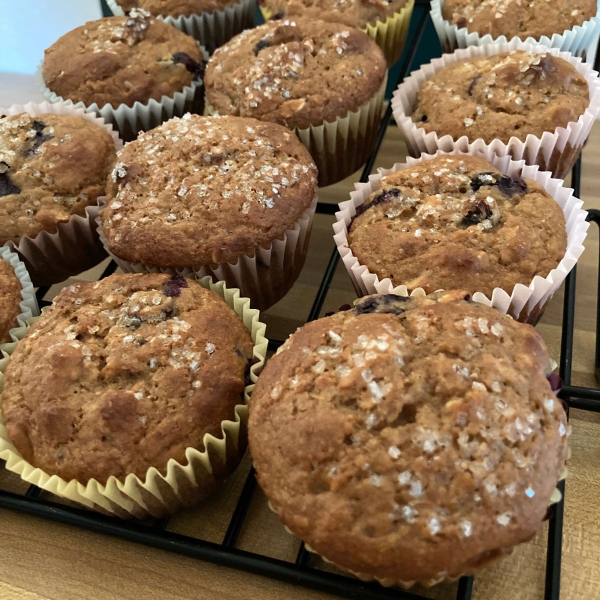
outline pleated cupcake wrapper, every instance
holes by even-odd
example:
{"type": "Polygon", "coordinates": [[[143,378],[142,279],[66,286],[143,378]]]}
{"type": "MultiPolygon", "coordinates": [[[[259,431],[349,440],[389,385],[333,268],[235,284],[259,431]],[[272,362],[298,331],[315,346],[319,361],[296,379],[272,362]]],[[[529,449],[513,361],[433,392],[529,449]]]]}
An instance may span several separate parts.
{"type": "Polygon", "coordinates": [[[8,342],[0,345],[0,358],[3,351],[7,352],[11,351],[18,339],[16,335],[19,329],[27,326],[27,320],[40,314],[35,294],[35,290],[28,272],[25,266],[16,253],[12,252],[6,245],[0,248],[0,260],[4,260],[11,266],[20,282],[21,286],[21,295],[22,299],[20,303],[21,313],[17,316],[16,320],[18,327],[12,328],[9,332],[12,342],[8,342]]]}
{"type": "MultiPolygon", "coordinates": [[[[193,275],[200,277],[210,276],[214,281],[224,281],[228,286],[239,288],[243,296],[248,297],[259,310],[265,310],[281,299],[295,283],[303,267],[307,253],[313,219],[318,200],[316,194],[310,205],[303,213],[293,227],[285,231],[283,238],[274,240],[268,248],[256,247],[253,255],[243,255],[233,263],[224,263],[217,265],[206,265],[196,270],[189,268],[180,269],[160,267],[129,262],[118,257],[110,251],[108,240],[102,229],[100,218],[96,219],[101,242],[106,250],[123,270],[130,273],[154,273],[158,272],[188,276],[193,275]]],[[[105,203],[103,198],[100,209],[104,207],[105,203]]]]}
{"type": "MultiPolygon", "coordinates": [[[[158,18],[171,25],[202,43],[208,50],[213,51],[244,30],[253,27],[256,8],[256,0],[243,0],[220,10],[191,15],[187,17],[183,15],[176,17],[160,15],[158,18]]],[[[125,13],[116,0],[107,0],[107,4],[115,16],[123,16],[125,13]]]]}
{"type": "MultiPolygon", "coordinates": [[[[20,259],[24,262],[34,286],[48,285],[59,282],[93,267],[107,257],[96,231],[95,220],[99,211],[95,204],[85,208],[85,216],[74,215],[66,222],[57,224],[57,231],[53,233],[43,231],[34,237],[22,237],[18,242],[8,241],[5,245],[19,254],[20,259]]],[[[45,102],[37,104],[14,105],[7,109],[0,108],[0,114],[10,116],[26,112],[34,117],[46,113],[79,116],[105,129],[112,136],[116,152],[123,148],[123,142],[110,123],[106,123],[104,119],[74,106],[45,102]]]]}
{"type": "MultiPolygon", "coordinates": [[[[52,104],[59,103],[81,109],[88,113],[95,114],[114,126],[118,131],[122,139],[127,142],[135,139],[140,131],[147,131],[176,116],[180,117],[189,112],[201,114],[203,99],[203,80],[195,81],[170,97],[165,95],[158,101],[152,98],[145,104],[136,101],[132,107],[122,104],[117,107],[107,104],[101,107],[94,103],[88,106],[81,102],[75,103],[58,95],[46,86],[42,73],[42,63],[40,63],[36,75],[38,83],[45,98],[52,104]]],[[[208,60],[208,54],[203,47],[199,46],[206,60],[208,60]]]]}
{"type": "Polygon", "coordinates": [[[523,39],[516,36],[510,40],[503,36],[493,38],[491,34],[481,35],[476,32],[469,32],[466,27],[459,28],[443,18],[442,11],[444,0],[431,0],[431,8],[430,15],[444,52],[451,52],[458,48],[466,48],[472,46],[480,46],[491,44],[505,43],[515,39],[528,43],[557,49],[564,52],[569,52],[576,56],[585,56],[593,52],[600,29],[600,20],[598,16],[594,16],[580,26],[576,26],[569,30],[565,30],[562,34],[556,33],[551,37],[543,36],[538,40],[531,37],[523,39]]]}
{"type": "MultiPolygon", "coordinates": [[[[517,175],[536,181],[557,201],[564,214],[568,239],[565,255],[556,268],[544,278],[536,276],[529,285],[516,284],[512,291],[494,288],[491,299],[479,291],[473,294],[473,300],[497,309],[523,322],[537,323],[545,305],[560,286],[583,252],[583,244],[589,227],[582,201],[573,196],[573,190],[563,186],[563,181],[552,178],[549,172],[542,171],[536,166],[528,166],[522,161],[512,161],[509,156],[497,157],[490,147],[484,151],[467,153],[482,157],[494,164],[500,171],[511,176],[517,175]]],[[[364,204],[370,194],[377,190],[381,178],[386,174],[410,167],[445,153],[438,151],[434,156],[425,154],[418,159],[407,158],[408,163],[398,163],[390,169],[379,169],[377,174],[370,175],[368,183],[356,183],[350,199],[339,204],[340,209],[336,214],[337,220],[334,224],[334,239],[343,262],[359,295],[394,293],[407,296],[407,289],[405,285],[394,286],[389,277],[381,280],[354,256],[348,244],[348,228],[358,206],[364,204]]],[[[466,154],[455,149],[449,154],[459,156],[466,154]]],[[[460,287],[461,283],[458,279],[455,286],[460,287]]]]}
{"type": "MultiPolygon", "coordinates": [[[[373,39],[381,49],[385,55],[388,67],[393,66],[401,56],[406,40],[414,6],[414,0],[408,0],[404,7],[399,11],[387,17],[385,21],[377,21],[373,24],[369,23],[363,28],[359,28],[373,39]]],[[[272,17],[272,11],[262,5],[260,9],[264,19],[267,21],[272,17]]]]}
{"type": "MultiPolygon", "coordinates": [[[[466,573],[453,577],[446,576],[422,581],[406,581],[390,578],[378,578],[367,574],[355,572],[341,567],[324,556],[318,553],[308,544],[304,542],[305,548],[310,552],[318,556],[326,562],[352,574],[362,581],[367,582],[376,581],[385,587],[400,587],[406,590],[417,584],[425,588],[429,588],[441,583],[445,583],[450,584],[455,582],[463,576],[468,576],[472,573],[466,573]]],[[[556,487],[552,494],[549,502],[549,506],[556,504],[562,500],[562,495],[559,489],[556,487]]],[[[566,479],[568,475],[568,470],[566,466],[560,476],[559,481],[566,479]]],[[[272,512],[280,516],[269,499],[267,500],[268,506],[272,512]]],[[[282,524],[286,532],[295,537],[299,537],[283,523],[282,524]]],[[[512,549],[507,554],[512,553],[512,549]]]]}
{"type": "MultiPolygon", "coordinates": [[[[105,486],[92,479],[86,486],[75,480],[67,481],[55,475],[50,475],[30,464],[22,458],[8,437],[0,413],[0,459],[6,460],[6,468],[19,475],[25,481],[60,497],[83,505],[88,508],[107,514],[113,514],[122,518],[135,517],[142,518],[150,516],[160,518],[199,501],[213,491],[218,481],[236,467],[246,448],[247,404],[255,382],[264,364],[268,342],[265,336],[266,326],[260,322],[260,311],[251,308],[249,299],[241,297],[239,290],[227,288],[223,282],[213,283],[209,277],[198,280],[204,287],[217,293],[240,317],[252,335],[254,345],[253,352],[255,363],[251,366],[250,373],[252,384],[246,387],[242,402],[235,407],[234,419],[221,422],[222,439],[206,433],[204,440],[205,450],[201,451],[194,448],[186,448],[187,464],[182,464],[172,459],[168,462],[165,476],[153,467],[148,470],[143,480],[131,473],[122,481],[110,476],[105,486]]],[[[15,344],[4,353],[0,360],[0,391],[3,384],[3,374],[15,344]]],[[[20,341],[37,318],[28,320],[28,326],[15,331],[15,337],[20,341]]]]}
{"type": "MultiPolygon", "coordinates": [[[[307,128],[294,128],[294,132],[309,151],[318,169],[319,179],[319,188],[334,184],[352,174],[364,164],[371,153],[375,143],[382,113],[383,103],[387,80],[387,73],[382,84],[374,96],[356,111],[347,113],[344,117],[339,117],[333,122],[324,121],[321,125],[311,125],[307,128]]],[[[205,100],[206,113],[210,115],[218,115],[217,111],[205,100]]]]}
{"type": "Polygon", "coordinates": [[[406,78],[394,93],[392,100],[393,112],[396,122],[403,132],[410,154],[417,157],[424,153],[434,154],[438,150],[449,151],[456,149],[471,153],[490,150],[499,156],[509,155],[515,160],[525,160],[528,165],[537,164],[542,170],[551,171],[555,177],[564,178],[573,166],[590,132],[591,128],[600,109],[600,81],[596,72],[579,58],[554,48],[550,49],[521,42],[516,38],[510,42],[483,46],[473,46],[444,55],[419,69],[406,78]],[[438,137],[437,132],[427,133],[413,122],[411,118],[418,92],[424,82],[430,79],[443,68],[462,60],[477,56],[490,56],[511,50],[525,50],[535,52],[547,52],[568,61],[586,80],[589,86],[590,104],[583,114],[576,121],[568,123],[566,128],[558,127],[553,131],[544,132],[541,138],[533,135],[527,135],[525,142],[513,136],[507,144],[496,138],[488,144],[482,139],[471,140],[465,135],[456,140],[449,135],[438,137]]]}

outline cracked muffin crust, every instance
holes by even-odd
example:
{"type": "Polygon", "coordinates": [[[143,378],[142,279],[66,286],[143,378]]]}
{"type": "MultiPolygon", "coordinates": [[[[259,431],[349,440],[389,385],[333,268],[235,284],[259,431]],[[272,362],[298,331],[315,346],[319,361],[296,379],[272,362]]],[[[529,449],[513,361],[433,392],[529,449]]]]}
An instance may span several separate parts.
{"type": "Polygon", "coordinates": [[[197,269],[204,265],[236,261],[241,255],[252,253],[258,246],[267,247],[295,224],[310,205],[316,192],[317,172],[309,153],[293,133],[279,125],[246,118],[230,117],[202,117],[188,114],[181,119],[173,119],[141,136],[121,151],[107,187],[107,207],[101,212],[102,226],[110,251],[121,259],[153,266],[197,269]]]}
{"type": "Polygon", "coordinates": [[[535,276],[545,277],[563,260],[567,245],[566,223],[560,206],[537,182],[504,175],[487,160],[467,155],[441,155],[386,175],[380,180],[378,188],[357,211],[356,216],[349,226],[348,245],[358,261],[381,279],[390,278],[394,286],[405,285],[411,291],[421,286],[428,294],[441,289],[453,289],[458,285],[471,294],[482,291],[489,299],[497,286],[510,294],[517,283],[529,285],[535,276]]]}
{"type": "Polygon", "coordinates": [[[464,300],[464,291],[408,299],[392,295],[365,297],[349,311],[308,323],[291,336],[261,374],[250,402],[249,443],[260,484],[284,524],[317,552],[346,570],[389,581],[424,582],[470,573],[511,551],[514,545],[530,540],[540,527],[567,456],[567,417],[546,376],[552,368],[542,339],[532,326],[521,324],[491,308],[464,300]]]}
{"type": "Polygon", "coordinates": [[[97,203],[97,197],[105,195],[105,183],[116,157],[113,139],[109,133],[101,127],[81,117],[72,115],[44,114],[34,117],[26,113],[7,117],[0,114],[0,246],[11,240],[17,244],[22,237],[34,237],[42,231],[55,232],[57,224],[67,222],[74,215],[84,216],[86,207],[97,203]]]}
{"type": "Polygon", "coordinates": [[[488,144],[496,138],[507,144],[512,136],[524,141],[528,135],[541,136],[578,119],[589,106],[590,98],[589,87],[584,77],[567,61],[549,54],[518,50],[489,56],[479,56],[456,62],[442,69],[422,85],[417,97],[412,118],[416,125],[428,132],[436,132],[439,138],[448,134],[455,140],[465,135],[471,140],[482,138],[488,144]]]}
{"type": "Polygon", "coordinates": [[[42,70],[44,82],[50,90],[65,99],[90,105],[94,103],[101,107],[107,104],[117,107],[122,104],[132,107],[136,101],[145,104],[151,99],[159,100],[164,96],[172,97],[194,81],[203,78],[205,63],[201,50],[194,39],[160,20],[152,17],[147,11],[135,8],[128,17],[111,17],[89,22],[67,33],[46,50],[42,70]]]}
{"type": "Polygon", "coordinates": [[[272,19],[293,18],[299,17],[312,20],[319,20],[338,23],[351,27],[363,29],[369,24],[373,24],[379,21],[385,22],[387,18],[402,10],[406,4],[406,0],[346,0],[289,0],[264,0],[261,4],[270,11],[272,19]]]}
{"type": "Polygon", "coordinates": [[[282,21],[271,21],[254,29],[246,30],[215,51],[207,65],[205,83],[207,101],[218,114],[250,117],[278,123],[292,129],[318,125],[357,110],[372,98],[380,88],[386,74],[386,62],[382,51],[364,32],[336,23],[287,19],[282,21]]]}
{"type": "Polygon", "coordinates": [[[531,37],[539,40],[543,36],[552,37],[554,33],[562,35],[565,31],[581,25],[596,15],[597,7],[595,0],[443,0],[442,15],[450,23],[459,27],[466,27],[469,32],[476,32],[483,36],[489,34],[494,38],[504,36],[509,40],[516,36],[524,39],[531,37]]]}
{"type": "Polygon", "coordinates": [[[234,406],[243,402],[243,390],[252,355],[252,337],[238,316],[217,294],[188,279],[160,274],[144,275],[115,275],[95,283],[77,283],[63,290],[17,346],[6,369],[2,399],[2,411],[8,435],[26,461],[48,473],[86,484],[91,478],[103,483],[112,475],[122,480],[132,472],[143,480],[150,466],[164,473],[170,458],[186,465],[185,448],[203,450],[205,433],[222,439],[221,421],[235,418],[234,406]]]}
{"type": "Polygon", "coordinates": [[[0,257],[0,344],[10,342],[11,340],[9,333],[12,328],[20,326],[17,320],[18,315],[22,312],[20,304],[23,299],[22,294],[22,284],[16,275],[12,266],[0,257]]]}
{"type": "Polygon", "coordinates": [[[178,17],[182,15],[187,17],[196,14],[209,13],[215,10],[221,10],[227,6],[235,4],[237,0],[117,0],[117,2],[126,13],[136,8],[144,9],[154,16],[167,16],[178,17]]]}

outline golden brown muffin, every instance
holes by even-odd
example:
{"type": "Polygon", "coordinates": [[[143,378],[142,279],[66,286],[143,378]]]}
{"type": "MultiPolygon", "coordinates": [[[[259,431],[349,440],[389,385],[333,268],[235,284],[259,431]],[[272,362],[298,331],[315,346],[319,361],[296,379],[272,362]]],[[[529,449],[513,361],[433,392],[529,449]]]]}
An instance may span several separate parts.
{"type": "Polygon", "coordinates": [[[358,261],[381,279],[390,278],[394,286],[405,285],[410,290],[421,287],[428,293],[443,289],[453,289],[458,285],[471,294],[482,292],[490,299],[495,288],[502,288],[510,295],[518,282],[528,286],[535,276],[545,277],[558,265],[565,255],[567,243],[566,225],[563,213],[557,202],[536,181],[506,176],[486,160],[472,156],[441,156],[383,176],[378,187],[359,208],[349,228],[348,245],[358,261]]]}
{"type": "Polygon", "coordinates": [[[164,473],[170,459],[186,464],[185,449],[191,447],[203,452],[206,433],[222,439],[221,421],[235,418],[235,406],[243,402],[243,392],[253,346],[251,336],[239,317],[219,296],[192,280],[160,274],[144,275],[116,275],[94,283],[77,283],[63,290],[17,346],[6,369],[2,399],[2,411],[8,435],[24,459],[45,472],[85,484],[92,478],[104,484],[111,475],[121,480],[131,473],[143,479],[151,466],[164,473]]]}
{"type": "Polygon", "coordinates": [[[185,16],[190,16],[196,14],[209,13],[215,10],[221,10],[233,4],[238,0],[116,0],[126,13],[135,8],[140,8],[145,10],[154,16],[170,16],[174,17],[185,16]]]}
{"type": "Polygon", "coordinates": [[[532,539],[541,525],[567,456],[567,418],[546,377],[552,368],[542,339],[533,327],[516,322],[496,310],[464,300],[464,292],[450,292],[416,300],[390,295],[363,298],[349,311],[309,323],[296,331],[266,366],[255,387],[250,405],[249,442],[259,483],[285,525],[321,555],[348,571],[393,582],[430,582],[471,573],[510,552],[514,546],[532,539]]]}

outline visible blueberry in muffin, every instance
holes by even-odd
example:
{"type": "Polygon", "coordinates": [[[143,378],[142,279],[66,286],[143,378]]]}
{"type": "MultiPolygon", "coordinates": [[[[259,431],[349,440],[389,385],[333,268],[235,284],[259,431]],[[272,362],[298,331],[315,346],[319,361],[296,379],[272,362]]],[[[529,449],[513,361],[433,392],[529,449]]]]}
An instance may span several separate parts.
{"type": "Polygon", "coordinates": [[[53,139],[53,136],[49,134],[44,134],[44,130],[47,126],[44,122],[36,120],[32,124],[33,130],[35,133],[32,137],[34,142],[32,147],[25,151],[25,156],[29,156],[36,153],[39,147],[44,143],[53,139]]]}
{"type": "Polygon", "coordinates": [[[358,302],[354,308],[356,314],[367,314],[372,313],[391,314],[398,315],[406,311],[406,309],[400,305],[410,300],[409,298],[393,294],[386,294],[384,295],[367,297],[366,299],[358,302]]]}
{"type": "Polygon", "coordinates": [[[490,218],[493,214],[491,208],[485,200],[478,200],[473,205],[463,219],[461,223],[465,228],[480,223],[485,220],[490,218]]]}
{"type": "Polygon", "coordinates": [[[174,64],[183,64],[189,72],[193,74],[195,77],[200,79],[203,78],[206,67],[207,61],[197,62],[186,53],[184,52],[178,52],[173,55],[173,60],[174,64]]]}
{"type": "Polygon", "coordinates": [[[271,42],[265,39],[260,39],[254,47],[253,51],[255,56],[257,56],[260,51],[267,48],[271,46],[271,42]]]}
{"type": "Polygon", "coordinates": [[[367,211],[369,209],[379,205],[383,203],[391,201],[393,199],[397,199],[401,198],[402,194],[401,190],[397,188],[390,188],[392,189],[384,190],[376,195],[373,199],[373,201],[368,204],[364,204],[357,207],[356,212],[355,218],[367,211]]]}
{"type": "Polygon", "coordinates": [[[497,186],[500,191],[507,196],[520,195],[527,193],[528,190],[526,182],[520,177],[498,176],[497,173],[486,172],[477,175],[471,179],[470,185],[473,191],[476,192],[483,186],[497,186]]]}
{"type": "Polygon", "coordinates": [[[271,20],[280,20],[284,18],[285,14],[285,12],[281,11],[276,13],[271,17],[270,21],[271,20]]]}
{"type": "Polygon", "coordinates": [[[169,297],[180,297],[182,288],[187,288],[188,286],[187,280],[182,276],[178,276],[171,277],[165,286],[165,295],[169,297]]]}
{"type": "Polygon", "coordinates": [[[468,88],[468,95],[470,95],[471,96],[475,86],[476,86],[477,82],[481,79],[481,75],[477,75],[472,81],[468,88]]]}
{"type": "Polygon", "coordinates": [[[4,162],[0,162],[0,197],[15,194],[20,194],[21,191],[20,188],[13,183],[10,178],[8,172],[10,168],[8,164],[4,162]]]}

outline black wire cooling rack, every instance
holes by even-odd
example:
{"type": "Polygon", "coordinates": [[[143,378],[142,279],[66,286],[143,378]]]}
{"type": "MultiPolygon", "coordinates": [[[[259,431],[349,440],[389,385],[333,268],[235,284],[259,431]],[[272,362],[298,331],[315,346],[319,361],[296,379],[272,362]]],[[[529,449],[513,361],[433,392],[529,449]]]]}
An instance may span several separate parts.
{"type": "MultiPolygon", "coordinates": [[[[426,597],[412,591],[383,587],[378,584],[362,582],[350,576],[339,575],[311,567],[312,554],[302,544],[294,563],[238,549],[236,545],[257,486],[254,471],[251,467],[229,522],[223,541],[219,544],[166,530],[168,519],[163,519],[150,526],[133,520],[125,521],[41,499],[39,487],[32,486],[22,495],[0,489],[0,507],[75,526],[201,560],[356,600],[418,600],[426,597]]],[[[575,267],[565,281],[565,286],[559,374],[564,384],[559,394],[567,406],[588,411],[600,412],[600,389],[571,386],[573,348],[576,271],[575,267]]],[[[558,600],[560,595],[561,560],[564,500],[552,506],[549,519],[544,600],[558,600]]],[[[413,34],[401,61],[398,83],[411,71],[426,26],[429,12],[429,1],[416,0],[413,18],[413,34]]],[[[338,264],[339,254],[334,247],[306,321],[316,320],[320,314],[338,264]]],[[[384,114],[374,151],[364,168],[360,181],[367,183],[392,115],[391,104],[384,114]]],[[[473,587],[473,577],[463,577],[458,581],[456,600],[470,600],[473,587]]],[[[600,312],[597,308],[595,375],[600,378],[600,312]]],[[[572,185],[576,196],[580,197],[581,160],[580,156],[572,171],[572,185]]],[[[332,215],[337,209],[336,205],[320,203],[316,212],[332,215]]],[[[600,225],[600,210],[588,210],[588,220],[600,225]]],[[[37,296],[41,307],[49,303],[43,300],[49,288],[38,289],[37,296]]],[[[112,261],[101,276],[103,278],[113,273],[118,266],[112,261]]],[[[276,350],[282,341],[270,341],[269,350],[276,350]]],[[[558,486],[564,498],[566,482],[562,481],[558,486]]],[[[596,56],[596,71],[600,56],[596,56]]],[[[600,296],[600,277],[598,291],[600,296]]]]}

